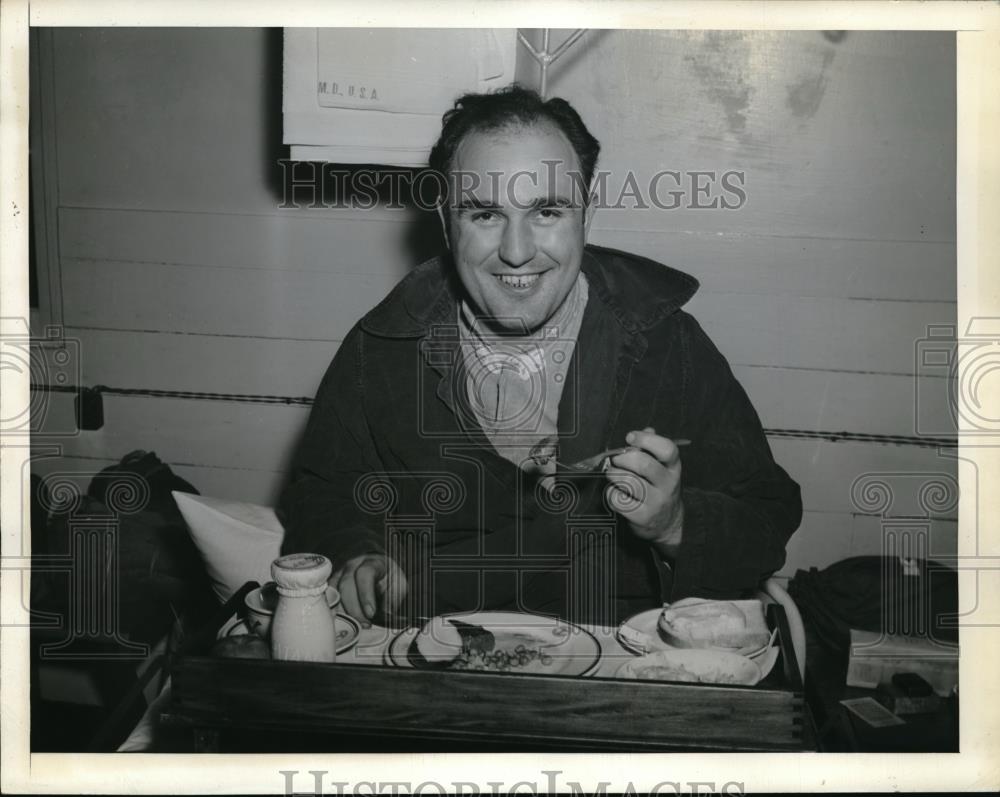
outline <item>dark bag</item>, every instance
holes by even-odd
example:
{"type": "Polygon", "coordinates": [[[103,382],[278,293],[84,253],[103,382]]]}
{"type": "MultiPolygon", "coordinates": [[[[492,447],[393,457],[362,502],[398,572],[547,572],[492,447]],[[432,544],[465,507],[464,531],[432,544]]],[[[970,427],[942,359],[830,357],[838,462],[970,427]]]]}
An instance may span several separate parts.
{"type": "Polygon", "coordinates": [[[111,516],[115,519],[117,547],[117,599],[118,628],[130,640],[153,643],[167,632],[177,616],[213,605],[210,586],[202,560],[171,494],[175,490],[198,494],[193,485],[178,476],[152,452],[133,451],[118,463],[99,472],[91,481],[87,494],[71,512],[54,512],[49,523],[49,549],[52,554],[70,555],[73,523],[111,516]]]}
{"type": "Polygon", "coordinates": [[[118,464],[110,466],[99,472],[92,480],[88,489],[88,496],[106,505],[110,504],[107,495],[109,489],[122,482],[119,477],[123,475],[134,475],[145,481],[149,488],[148,501],[145,505],[145,511],[154,512],[166,518],[175,517],[182,520],[171,493],[173,491],[200,494],[193,485],[177,475],[152,452],[137,450],[126,455],[118,464]]]}
{"type": "Polygon", "coordinates": [[[833,652],[846,653],[850,645],[850,629],[928,637],[943,642],[958,642],[957,622],[958,600],[957,572],[932,560],[914,560],[877,556],[858,556],[837,562],[823,570],[799,570],[789,584],[788,591],[799,609],[806,624],[821,643],[833,652]]]}

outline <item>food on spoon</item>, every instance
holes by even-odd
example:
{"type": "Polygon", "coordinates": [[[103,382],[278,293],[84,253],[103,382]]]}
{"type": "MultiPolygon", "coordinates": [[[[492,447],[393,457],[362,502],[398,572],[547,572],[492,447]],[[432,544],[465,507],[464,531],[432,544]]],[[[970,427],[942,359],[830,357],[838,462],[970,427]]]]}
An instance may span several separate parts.
{"type": "Polygon", "coordinates": [[[694,599],[679,601],[663,610],[658,621],[658,630],[666,641],[678,647],[689,648],[728,648],[735,649],[766,644],[769,638],[767,632],[748,628],[746,615],[732,602],[694,599]]]}

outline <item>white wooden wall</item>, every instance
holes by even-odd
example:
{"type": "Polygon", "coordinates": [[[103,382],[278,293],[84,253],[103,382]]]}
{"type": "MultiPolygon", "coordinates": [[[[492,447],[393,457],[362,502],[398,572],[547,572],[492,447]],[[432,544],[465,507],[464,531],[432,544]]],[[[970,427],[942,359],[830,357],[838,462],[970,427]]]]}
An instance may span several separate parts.
{"type": "MultiPolygon", "coordinates": [[[[769,429],[914,437],[913,400],[918,389],[945,426],[947,379],[914,375],[915,345],[930,325],[955,321],[954,123],[954,36],[935,33],[851,33],[837,42],[816,33],[701,33],[590,31],[553,70],[549,91],[571,99],[604,146],[601,164],[615,187],[631,169],[643,186],[658,169],[743,170],[749,202],[739,211],[603,209],[595,219],[591,240],[653,257],[697,276],[704,287],[689,307],[729,359],[769,429]]],[[[311,397],[343,334],[420,259],[411,246],[413,223],[405,211],[280,210],[280,33],[254,30],[58,30],[52,31],[47,90],[57,198],[57,241],[66,334],[80,339],[82,380],[85,385],[298,397],[311,397]]],[[[103,429],[69,438],[37,436],[37,444],[59,443],[62,455],[40,460],[37,469],[95,471],[137,448],[151,449],[204,493],[266,503],[274,500],[308,410],[302,406],[108,395],[103,429]]],[[[806,514],[784,572],[879,550],[881,521],[851,505],[850,485],[865,472],[955,473],[954,463],[930,447],[819,437],[772,437],[774,455],[802,485],[806,514]]],[[[51,432],[70,424],[72,401],[53,393],[43,427],[51,432]]],[[[955,546],[954,517],[934,520],[931,553],[945,553],[955,546]]]]}

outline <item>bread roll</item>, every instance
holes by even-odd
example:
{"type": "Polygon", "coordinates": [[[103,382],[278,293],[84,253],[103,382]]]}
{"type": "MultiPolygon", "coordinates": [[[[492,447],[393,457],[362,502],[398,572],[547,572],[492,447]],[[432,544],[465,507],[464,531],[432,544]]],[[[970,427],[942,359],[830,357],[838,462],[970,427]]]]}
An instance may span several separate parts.
{"type": "Polygon", "coordinates": [[[746,616],[736,605],[726,601],[708,601],[697,599],[688,599],[674,604],[663,611],[658,619],[658,630],[666,641],[678,647],[691,648],[721,648],[738,649],[749,645],[764,644],[757,638],[761,635],[748,629],[746,616]]]}

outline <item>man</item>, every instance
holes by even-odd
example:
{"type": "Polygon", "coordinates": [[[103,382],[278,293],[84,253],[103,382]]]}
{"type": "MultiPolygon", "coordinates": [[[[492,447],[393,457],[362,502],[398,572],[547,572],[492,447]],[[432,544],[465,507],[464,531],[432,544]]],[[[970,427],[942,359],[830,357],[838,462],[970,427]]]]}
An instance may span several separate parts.
{"type": "Polygon", "coordinates": [[[582,187],[590,186],[600,146],[568,103],[513,86],[491,95],[466,95],[447,113],[429,165],[450,178],[438,206],[449,254],[420,265],[348,333],[320,387],[290,485],[281,499],[287,530],[284,551],[312,550],[331,556],[344,609],[363,622],[460,610],[513,608],[608,625],[646,608],[686,596],[738,597],[783,565],[785,544],[801,519],[799,488],[773,460],[757,415],[726,362],[692,317],[680,309],[698,288],[692,277],[644,258],[585,244],[595,205],[582,187]],[[601,471],[577,472],[568,465],[616,446],[601,471]]]}

